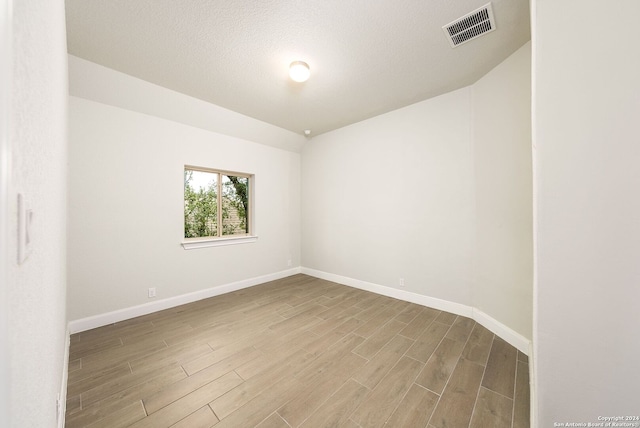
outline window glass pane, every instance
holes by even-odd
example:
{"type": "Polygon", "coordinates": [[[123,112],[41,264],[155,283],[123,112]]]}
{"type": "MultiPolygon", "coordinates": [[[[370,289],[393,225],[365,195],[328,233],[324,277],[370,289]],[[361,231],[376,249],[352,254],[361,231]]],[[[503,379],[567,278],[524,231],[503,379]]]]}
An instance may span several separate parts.
{"type": "Polygon", "coordinates": [[[222,175],[222,235],[249,234],[249,220],[248,216],[249,210],[249,179],[245,177],[226,175],[222,175]]]}
{"type": "Polygon", "coordinates": [[[184,234],[185,238],[218,236],[217,223],[217,198],[218,174],[216,173],[185,169],[184,174],[184,234]]]}

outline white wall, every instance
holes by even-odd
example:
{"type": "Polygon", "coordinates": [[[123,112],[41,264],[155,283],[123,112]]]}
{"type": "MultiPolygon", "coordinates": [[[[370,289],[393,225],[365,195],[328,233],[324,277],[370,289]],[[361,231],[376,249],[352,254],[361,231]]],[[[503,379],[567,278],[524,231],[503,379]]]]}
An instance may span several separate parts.
{"type": "MultiPolygon", "coordinates": [[[[69,233],[69,317],[73,321],[152,302],[147,296],[148,287],[157,287],[157,301],[218,286],[287,270],[289,257],[294,267],[300,265],[300,154],[283,150],[168,120],[72,96],[70,100],[69,233]],[[254,243],[184,251],[181,245],[183,234],[183,169],[186,164],[255,174],[255,225],[258,241],[254,243]]],[[[134,86],[137,79],[129,78],[134,86]]]]}
{"type": "Polygon", "coordinates": [[[56,427],[56,395],[64,390],[65,379],[66,323],[65,305],[66,213],[66,186],[67,66],[64,13],[64,1],[13,1],[13,69],[10,129],[9,234],[8,253],[4,255],[8,269],[7,298],[10,365],[10,427],[56,427]],[[33,247],[30,257],[21,265],[17,265],[17,192],[22,192],[34,213],[31,238],[33,247]]]}
{"type": "Polygon", "coordinates": [[[298,134],[183,94],[162,87],[74,56],[69,54],[69,91],[71,95],[134,111],[143,113],[185,124],[222,134],[292,151],[299,152],[306,138],[298,134]]]}
{"type": "Polygon", "coordinates": [[[479,309],[527,338],[532,339],[533,285],[532,179],[531,138],[531,44],[527,43],[472,86],[474,143],[475,236],[473,306],[479,309]]]}
{"type": "Polygon", "coordinates": [[[11,9],[8,1],[0,1],[0,58],[4,58],[0,65],[0,284],[4,284],[0,287],[0,426],[9,426],[10,422],[9,417],[10,402],[9,393],[10,376],[9,363],[10,358],[9,351],[10,342],[7,330],[9,305],[7,299],[7,288],[3,285],[8,283],[8,258],[4,255],[8,252],[9,218],[14,217],[10,214],[9,205],[9,189],[10,175],[8,170],[9,162],[9,132],[11,96],[10,94],[12,69],[12,18],[11,9]]]}
{"type": "Polygon", "coordinates": [[[471,89],[466,88],[398,110],[313,138],[303,149],[302,176],[302,258],[304,267],[397,289],[401,276],[406,281],[404,290],[466,305],[471,304],[473,230],[474,218],[473,178],[473,153],[471,121],[471,89]]]}
{"type": "Polygon", "coordinates": [[[640,1],[622,0],[605,4],[594,0],[567,2],[533,0],[533,105],[535,157],[534,165],[536,241],[536,299],[534,335],[539,427],[552,426],[553,422],[596,422],[599,416],[640,415],[640,310],[640,78],[640,50],[638,46],[637,19],[640,14],[640,1]]]}
{"type": "Polygon", "coordinates": [[[302,244],[303,267],[318,271],[477,308],[490,317],[491,327],[507,333],[526,351],[532,335],[532,209],[530,113],[530,44],[527,44],[472,86],[313,138],[303,149],[302,244]],[[399,287],[399,278],[405,278],[405,288],[399,287]]]}

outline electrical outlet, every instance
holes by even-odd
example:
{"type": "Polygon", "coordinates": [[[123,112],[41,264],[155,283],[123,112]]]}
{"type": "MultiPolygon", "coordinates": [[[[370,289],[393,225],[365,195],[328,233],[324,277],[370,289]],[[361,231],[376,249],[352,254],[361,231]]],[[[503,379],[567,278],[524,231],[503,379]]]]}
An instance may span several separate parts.
{"type": "Polygon", "coordinates": [[[154,287],[148,289],[148,298],[152,298],[156,297],[156,288],[154,287]]]}
{"type": "Polygon", "coordinates": [[[287,264],[288,267],[291,267],[292,265],[292,260],[290,259],[288,259],[287,264]]]}
{"type": "Polygon", "coordinates": [[[404,278],[399,278],[399,285],[400,287],[404,287],[405,286],[405,282],[404,278]]]}

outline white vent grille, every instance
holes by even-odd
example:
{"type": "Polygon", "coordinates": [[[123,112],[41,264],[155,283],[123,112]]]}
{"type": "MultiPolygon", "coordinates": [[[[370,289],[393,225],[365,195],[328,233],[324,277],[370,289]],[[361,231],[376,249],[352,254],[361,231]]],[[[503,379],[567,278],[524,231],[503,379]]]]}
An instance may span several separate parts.
{"type": "Polygon", "coordinates": [[[482,7],[442,27],[452,47],[456,47],[489,32],[495,30],[495,23],[490,2],[482,7]]]}

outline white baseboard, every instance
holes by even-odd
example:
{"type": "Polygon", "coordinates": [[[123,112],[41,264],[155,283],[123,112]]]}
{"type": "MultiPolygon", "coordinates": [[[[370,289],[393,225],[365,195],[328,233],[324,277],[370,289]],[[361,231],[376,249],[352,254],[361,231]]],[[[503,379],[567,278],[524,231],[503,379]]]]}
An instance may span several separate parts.
{"type": "Polygon", "coordinates": [[[68,327],[66,332],[65,347],[65,353],[63,359],[62,378],[60,390],[59,395],[57,398],[56,407],[57,405],[57,418],[58,428],[64,428],[65,424],[66,404],[67,389],[68,377],[68,369],[70,346],[70,332],[68,327]]]}
{"type": "Polygon", "coordinates": [[[489,315],[473,307],[473,314],[472,318],[477,322],[519,350],[525,355],[529,355],[530,351],[530,345],[531,341],[495,319],[489,315]]]}
{"type": "Polygon", "coordinates": [[[267,275],[251,278],[190,293],[106,313],[69,322],[69,333],[73,334],[166,309],[223,294],[301,273],[371,292],[471,318],[491,331],[524,353],[530,356],[530,341],[484,312],[470,306],[377,284],[303,267],[298,267],[267,275]]]}
{"type": "Polygon", "coordinates": [[[537,402],[535,392],[535,377],[532,342],[526,338],[490,316],[476,308],[466,305],[377,284],[303,267],[298,267],[275,273],[247,279],[153,302],[81,319],[70,321],[68,325],[62,383],[60,391],[61,403],[61,416],[58,420],[58,428],[63,428],[65,423],[66,401],[70,339],[70,334],[80,332],[185,304],[257,285],[301,273],[382,295],[471,318],[525,354],[529,356],[529,367],[531,398],[531,426],[535,426],[537,413],[537,402]]]}
{"type": "Polygon", "coordinates": [[[536,391],[536,383],[534,380],[536,379],[535,360],[534,346],[532,341],[530,347],[528,366],[529,365],[530,394],[530,427],[537,427],[538,405],[538,401],[536,391]]]}
{"type": "Polygon", "coordinates": [[[301,272],[308,275],[379,294],[390,297],[406,301],[471,318],[525,354],[530,355],[530,341],[523,336],[476,308],[458,303],[419,294],[407,291],[333,274],[309,268],[302,267],[301,272]]]}
{"type": "Polygon", "coordinates": [[[190,293],[143,304],[110,312],[77,320],[70,321],[68,327],[71,334],[80,332],[103,326],[185,304],[246,288],[267,282],[287,277],[301,272],[300,267],[274,273],[222,285],[190,293]]]}
{"type": "Polygon", "coordinates": [[[351,278],[325,272],[309,268],[302,267],[302,273],[319,278],[371,292],[393,298],[410,302],[440,310],[468,317],[472,317],[472,308],[468,306],[407,291],[393,288],[351,278]]]}

